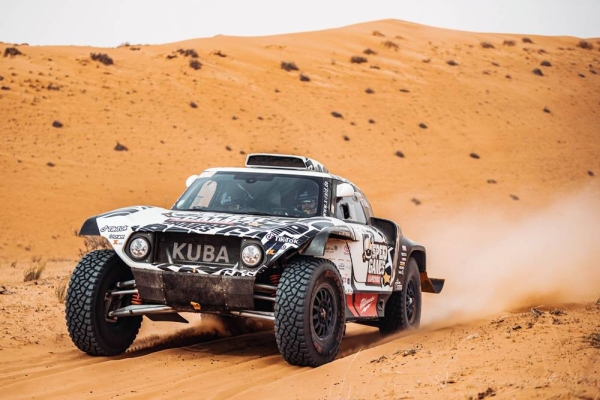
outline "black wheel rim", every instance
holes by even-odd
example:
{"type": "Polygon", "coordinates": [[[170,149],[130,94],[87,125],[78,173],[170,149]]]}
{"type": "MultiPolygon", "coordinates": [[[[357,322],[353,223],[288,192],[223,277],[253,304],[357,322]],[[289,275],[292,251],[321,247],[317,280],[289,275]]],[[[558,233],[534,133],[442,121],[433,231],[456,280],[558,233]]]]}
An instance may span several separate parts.
{"type": "Polygon", "coordinates": [[[335,312],[334,297],[331,289],[327,286],[319,288],[319,289],[314,297],[312,307],[312,323],[314,332],[318,338],[322,340],[328,337],[334,329],[335,319],[335,312]]]}
{"type": "Polygon", "coordinates": [[[406,304],[405,306],[408,323],[411,325],[413,324],[416,317],[416,311],[417,303],[416,305],[417,297],[417,289],[415,279],[411,278],[408,283],[406,289],[406,304]]]}

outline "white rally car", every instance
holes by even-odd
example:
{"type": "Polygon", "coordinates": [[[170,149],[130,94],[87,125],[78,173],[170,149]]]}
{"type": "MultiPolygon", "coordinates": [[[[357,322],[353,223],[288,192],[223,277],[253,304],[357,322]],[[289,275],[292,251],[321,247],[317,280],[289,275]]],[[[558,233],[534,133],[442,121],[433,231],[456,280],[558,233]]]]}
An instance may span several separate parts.
{"type": "Polygon", "coordinates": [[[144,315],[153,320],[188,322],[178,313],[184,312],[217,314],[230,317],[260,318],[274,321],[276,341],[283,358],[294,365],[319,366],[334,359],[342,342],[346,321],[378,326],[383,335],[419,326],[421,310],[421,291],[439,293],[445,281],[427,277],[425,248],[407,239],[396,222],[374,217],[370,204],[362,192],[348,180],[332,174],[321,164],[306,157],[271,154],[249,154],[245,168],[212,168],[188,178],[187,188],[171,209],[143,206],[123,208],[89,218],[81,228],[80,235],[99,235],[109,240],[113,249],[93,251],[82,258],[73,273],[69,286],[66,305],[67,326],[74,344],[87,354],[104,356],[121,354],[133,343],[144,315]]]}

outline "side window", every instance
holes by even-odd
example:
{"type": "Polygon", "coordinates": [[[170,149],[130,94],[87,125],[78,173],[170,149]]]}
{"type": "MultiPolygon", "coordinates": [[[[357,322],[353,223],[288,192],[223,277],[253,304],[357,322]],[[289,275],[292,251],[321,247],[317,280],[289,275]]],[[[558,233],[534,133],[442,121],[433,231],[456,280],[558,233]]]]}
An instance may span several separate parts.
{"type": "Polygon", "coordinates": [[[346,197],[338,200],[336,206],[336,217],[340,219],[345,220],[366,224],[367,220],[362,206],[356,196],[351,197],[346,197]]]}

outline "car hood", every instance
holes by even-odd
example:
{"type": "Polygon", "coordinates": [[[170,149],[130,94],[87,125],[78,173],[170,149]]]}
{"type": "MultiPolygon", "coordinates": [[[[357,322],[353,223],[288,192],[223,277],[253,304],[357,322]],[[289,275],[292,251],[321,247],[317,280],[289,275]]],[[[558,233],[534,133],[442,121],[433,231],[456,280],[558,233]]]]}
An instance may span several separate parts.
{"type": "Polygon", "coordinates": [[[119,252],[127,241],[130,235],[136,232],[169,232],[210,235],[233,236],[261,240],[269,263],[291,249],[298,249],[311,240],[324,229],[337,226],[342,230],[348,229],[343,222],[337,219],[326,217],[296,218],[196,211],[180,211],[148,206],[136,206],[116,210],[95,216],[86,221],[81,230],[80,235],[100,235],[106,237],[114,248],[119,252]]]}

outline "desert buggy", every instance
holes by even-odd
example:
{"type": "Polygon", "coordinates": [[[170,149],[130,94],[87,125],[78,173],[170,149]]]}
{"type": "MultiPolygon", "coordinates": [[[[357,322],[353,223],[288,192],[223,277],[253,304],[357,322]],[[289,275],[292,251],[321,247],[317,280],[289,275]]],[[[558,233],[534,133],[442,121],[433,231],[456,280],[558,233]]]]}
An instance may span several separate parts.
{"type": "Polygon", "coordinates": [[[124,208],[91,217],[82,226],[80,235],[99,235],[109,240],[113,250],[91,251],[81,259],[71,277],[66,302],[66,320],[71,339],[78,348],[91,355],[108,356],[120,354],[132,344],[139,330],[144,315],[153,320],[188,322],[178,313],[183,312],[218,314],[230,318],[241,317],[273,320],[277,346],[285,360],[294,365],[318,366],[333,360],[339,349],[347,321],[378,326],[381,333],[387,334],[419,326],[421,311],[421,291],[439,293],[445,281],[427,277],[425,248],[407,239],[397,224],[388,220],[374,217],[370,204],[362,192],[348,180],[332,174],[321,164],[306,157],[270,154],[249,154],[245,168],[212,168],[188,178],[186,190],[171,209],[143,206],[124,208]]]}

